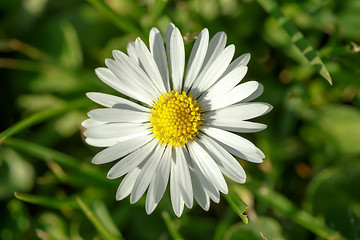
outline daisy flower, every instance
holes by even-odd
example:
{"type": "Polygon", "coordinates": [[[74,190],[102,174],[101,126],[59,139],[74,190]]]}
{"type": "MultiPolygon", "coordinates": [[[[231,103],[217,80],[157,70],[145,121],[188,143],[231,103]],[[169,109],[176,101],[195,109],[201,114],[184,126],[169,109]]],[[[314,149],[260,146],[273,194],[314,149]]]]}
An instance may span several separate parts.
{"type": "Polygon", "coordinates": [[[128,44],[126,54],[117,50],[112,51],[114,59],[105,59],[106,68],[96,68],[96,74],[103,82],[127,97],[126,98],[95,92],[86,93],[89,98],[104,107],[90,111],[87,119],[81,124],[87,129],[84,134],[89,145],[106,148],[94,156],[92,163],[102,164],[118,160],[109,171],[107,177],[113,179],[123,177],[116,194],[116,199],[121,200],[130,195],[130,203],[136,203],[147,190],[145,207],[148,214],[152,213],[164,194],[169,183],[170,195],[173,209],[177,217],[181,215],[185,206],[192,208],[194,198],[203,209],[208,210],[210,206],[210,199],[216,203],[220,202],[220,192],[227,194],[228,189],[224,176],[238,183],[246,182],[246,173],[235,157],[256,163],[262,162],[265,155],[254,144],[237,134],[255,132],[265,129],[267,125],[248,121],[269,112],[272,108],[268,103],[249,102],[262,94],[263,86],[254,80],[238,84],[246,74],[250,54],[244,54],[232,61],[235,49],[234,45],[226,46],[226,33],[219,32],[209,40],[209,32],[205,27],[195,40],[185,72],[185,52],[183,38],[178,28],[173,24],[169,24],[166,34],[166,48],[159,30],[152,28],[149,37],[149,49],[140,38],[128,44]]]}

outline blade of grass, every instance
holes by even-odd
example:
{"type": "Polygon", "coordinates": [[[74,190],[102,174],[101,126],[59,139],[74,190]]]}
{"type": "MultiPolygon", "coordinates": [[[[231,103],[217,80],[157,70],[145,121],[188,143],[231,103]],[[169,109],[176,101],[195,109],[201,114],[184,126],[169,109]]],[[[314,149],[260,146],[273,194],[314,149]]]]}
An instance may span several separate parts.
{"type": "Polygon", "coordinates": [[[111,182],[105,176],[104,178],[104,173],[88,164],[82,162],[78,159],[73,157],[57,151],[40,145],[32,142],[18,139],[11,138],[7,140],[5,144],[13,148],[29,154],[42,160],[47,161],[53,161],[60,164],[60,165],[68,167],[77,170],[85,176],[90,177],[90,179],[93,179],[102,184],[111,182]]]}
{"type": "Polygon", "coordinates": [[[330,228],[320,220],[311,215],[307,212],[303,210],[298,209],[291,201],[284,196],[268,187],[260,184],[256,180],[252,179],[248,179],[246,185],[249,189],[257,198],[262,200],[269,204],[273,208],[291,219],[296,223],[311,231],[321,237],[325,239],[338,240],[345,240],[342,236],[334,230],[330,228]]]}
{"type": "Polygon", "coordinates": [[[38,60],[42,62],[52,62],[52,57],[32,46],[17,39],[9,39],[1,42],[0,43],[0,51],[7,51],[12,50],[17,51],[26,55],[32,59],[34,60],[38,60]]]}
{"type": "Polygon", "coordinates": [[[90,4],[105,16],[114,24],[120,29],[127,33],[134,34],[141,37],[145,39],[145,36],[139,27],[129,19],[125,17],[120,15],[112,10],[103,0],[87,0],[90,4]]]}
{"type": "Polygon", "coordinates": [[[16,123],[0,133],[0,144],[4,142],[6,138],[7,138],[16,134],[32,126],[45,121],[46,120],[74,109],[78,109],[90,105],[90,102],[86,100],[88,99],[82,98],[80,99],[79,99],[59,107],[54,108],[45,110],[42,111],[32,115],[16,123]]]}
{"type": "MultiPolygon", "coordinates": [[[[233,189],[234,191],[229,191],[229,192],[225,197],[230,206],[234,211],[241,219],[245,224],[248,224],[248,219],[246,215],[244,213],[248,207],[246,203],[244,203],[237,192],[233,189]]],[[[234,186],[231,188],[234,188],[235,185],[230,185],[228,186],[234,186]]]]}
{"type": "Polygon", "coordinates": [[[332,80],[330,75],[326,67],[317,53],[306,40],[303,35],[296,27],[282,12],[276,0],[258,0],[258,3],[263,7],[265,11],[272,15],[278,22],[281,27],[287,32],[290,37],[292,42],[300,51],[306,58],[309,62],[320,74],[320,75],[332,85],[332,80]]]}
{"type": "Polygon", "coordinates": [[[81,209],[86,216],[92,223],[97,230],[100,235],[104,237],[104,239],[114,240],[117,239],[122,239],[122,237],[118,236],[114,236],[106,227],[91,209],[85,203],[80,197],[77,197],[76,199],[81,209]]]}
{"type": "Polygon", "coordinates": [[[238,217],[236,215],[232,209],[233,208],[227,208],[227,209],[224,215],[218,224],[217,224],[214,235],[213,240],[220,240],[224,239],[226,232],[232,224],[234,221],[235,223],[234,219],[238,217]]]}
{"type": "Polygon", "coordinates": [[[92,204],[92,205],[94,212],[98,217],[104,224],[111,233],[115,236],[122,236],[119,230],[113,220],[104,202],[100,201],[97,201],[92,204]]]}
{"type": "Polygon", "coordinates": [[[50,198],[29,194],[19,193],[15,192],[14,194],[16,198],[22,201],[29,203],[46,207],[58,209],[63,208],[70,208],[75,209],[73,208],[78,208],[78,205],[75,198],[60,199],[50,198]]]}
{"type": "Polygon", "coordinates": [[[168,212],[166,211],[162,211],[162,216],[165,223],[171,236],[174,240],[182,240],[185,238],[183,238],[178,230],[175,225],[168,212]]]}
{"type": "Polygon", "coordinates": [[[150,18],[152,23],[156,23],[155,22],[162,14],[166,5],[168,2],[168,0],[156,0],[154,4],[154,6],[150,14],[150,18]]]}
{"type": "Polygon", "coordinates": [[[44,63],[41,63],[35,62],[31,60],[24,60],[9,58],[0,58],[0,68],[10,69],[27,71],[34,72],[40,72],[45,71],[52,68],[52,66],[44,63]]]}

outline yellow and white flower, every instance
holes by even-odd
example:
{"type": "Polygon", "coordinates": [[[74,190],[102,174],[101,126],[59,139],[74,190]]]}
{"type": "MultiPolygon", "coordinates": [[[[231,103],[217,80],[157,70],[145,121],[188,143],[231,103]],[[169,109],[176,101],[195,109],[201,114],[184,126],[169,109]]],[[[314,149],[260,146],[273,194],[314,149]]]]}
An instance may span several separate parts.
{"type": "Polygon", "coordinates": [[[265,129],[266,125],[247,120],[266,114],[272,108],[268,103],[249,102],[262,94],[263,88],[257,81],[251,81],[238,84],[246,74],[250,54],[244,54],[232,61],[235,49],[234,45],[226,46],[226,33],[220,32],[210,39],[208,29],[203,29],[195,41],[185,72],[185,53],[183,39],[179,29],[170,23],[166,35],[166,51],[160,32],[154,27],[149,34],[149,50],[140,38],[128,44],[127,54],[117,50],[112,51],[114,59],[105,59],[106,68],[96,68],[96,74],[103,82],[130,99],[96,92],[87,93],[88,98],[105,107],[89,111],[88,118],[81,124],[87,129],[84,133],[88,144],[99,147],[107,147],[92,159],[93,164],[101,164],[119,160],[108,172],[108,178],[113,179],[124,176],[116,194],[116,199],[120,200],[130,195],[130,203],[138,202],[147,189],[146,204],[146,211],[149,215],[158,205],[170,181],[170,193],[173,209],[177,217],[181,215],[185,206],[192,208],[194,198],[203,209],[208,210],[210,205],[210,199],[218,203],[220,199],[220,192],[227,194],[228,189],[224,176],[238,183],[244,183],[246,179],[245,172],[235,157],[256,163],[262,162],[265,155],[254,144],[237,134],[255,132],[265,129]]]}

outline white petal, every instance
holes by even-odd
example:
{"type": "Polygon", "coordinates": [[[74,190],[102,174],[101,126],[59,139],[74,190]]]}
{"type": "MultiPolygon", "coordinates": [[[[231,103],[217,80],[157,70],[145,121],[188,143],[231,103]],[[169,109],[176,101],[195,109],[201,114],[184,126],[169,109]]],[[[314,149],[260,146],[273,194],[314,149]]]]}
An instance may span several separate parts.
{"type": "Polygon", "coordinates": [[[226,173],[229,173],[228,177],[232,178],[232,180],[233,180],[240,183],[244,183],[246,178],[246,174],[244,170],[236,159],[228,152],[217,143],[215,141],[203,134],[199,137],[199,144],[202,144],[208,151],[210,155],[216,162],[216,163],[224,169],[226,173]]]}
{"type": "Polygon", "coordinates": [[[159,165],[154,182],[154,184],[156,187],[154,191],[155,197],[155,202],[158,203],[161,199],[162,198],[167,186],[169,178],[171,162],[172,160],[171,153],[172,155],[172,147],[168,146],[165,150],[159,165]]]}
{"type": "Polygon", "coordinates": [[[169,81],[168,62],[167,64],[166,54],[164,46],[162,37],[158,29],[154,28],[150,31],[149,40],[149,44],[150,50],[161,74],[162,78],[166,91],[170,91],[169,81]]]}
{"type": "Polygon", "coordinates": [[[139,148],[122,159],[115,164],[109,171],[107,176],[109,179],[113,179],[118,178],[131,171],[140,164],[153,152],[155,148],[157,143],[155,139],[149,143],[139,148]]]}
{"type": "Polygon", "coordinates": [[[106,68],[97,68],[95,71],[97,76],[106,84],[112,88],[125,95],[132,98],[147,104],[151,107],[152,101],[152,97],[147,94],[143,95],[139,92],[138,92],[131,86],[117,77],[110,69],[106,68]]]}
{"type": "Polygon", "coordinates": [[[151,81],[146,73],[142,70],[140,66],[136,64],[132,61],[130,59],[127,55],[120,51],[115,50],[112,52],[116,61],[110,60],[111,59],[106,59],[105,63],[110,70],[119,78],[123,80],[129,87],[133,87],[136,91],[138,91],[142,94],[147,94],[151,99],[155,99],[159,94],[158,89],[154,86],[153,86],[151,81]]]}
{"type": "Polygon", "coordinates": [[[222,96],[228,92],[236,86],[243,78],[246,74],[247,70],[247,66],[239,66],[233,70],[223,77],[217,82],[203,95],[199,98],[200,100],[204,99],[206,100],[210,100],[217,97],[218,96],[222,96]]]}
{"type": "Polygon", "coordinates": [[[225,181],[221,172],[211,157],[199,144],[194,141],[192,141],[187,144],[191,158],[194,160],[194,168],[198,167],[201,172],[206,176],[209,181],[211,181],[214,186],[222,192],[226,194],[228,191],[227,185],[225,181]]]}
{"type": "Polygon", "coordinates": [[[135,43],[134,42],[130,42],[129,44],[128,42],[127,48],[127,52],[130,59],[132,61],[136,64],[140,66],[140,68],[142,68],[139,58],[139,57],[136,52],[135,45],[135,43]]]}
{"type": "Polygon", "coordinates": [[[178,183],[178,179],[176,176],[176,160],[175,153],[173,150],[172,155],[171,167],[170,180],[170,195],[173,209],[176,216],[180,217],[183,211],[184,207],[184,203],[180,190],[180,184],[178,183]]]}
{"type": "Polygon", "coordinates": [[[216,96],[215,98],[211,99],[209,103],[204,106],[204,111],[210,110],[214,110],[228,106],[239,102],[245,99],[250,96],[258,89],[259,83],[255,81],[250,81],[245,83],[244,83],[237,86],[231,90],[227,93],[221,96],[216,96]]]}
{"type": "Polygon", "coordinates": [[[212,179],[210,179],[206,176],[204,174],[196,164],[194,164],[194,169],[197,176],[202,186],[208,197],[216,203],[219,203],[220,199],[220,195],[219,191],[214,185],[212,181],[212,179]]]}
{"type": "Polygon", "coordinates": [[[143,41],[139,38],[137,38],[135,42],[135,47],[137,54],[139,57],[141,63],[145,70],[145,71],[150,78],[152,82],[162,94],[167,92],[164,85],[162,78],[156,63],[153,57],[143,41]]]}
{"type": "Polygon", "coordinates": [[[226,43],[227,37],[225,33],[223,32],[217,32],[210,41],[208,47],[208,48],[205,59],[204,58],[203,69],[210,61],[210,63],[215,59],[216,59],[219,54],[224,50],[226,43]]]}
{"type": "Polygon", "coordinates": [[[101,109],[95,109],[88,112],[88,116],[93,119],[100,121],[109,122],[133,122],[138,123],[145,122],[150,120],[150,114],[146,112],[135,111],[131,110],[124,109],[110,108],[103,108],[101,109]]]}
{"type": "Polygon", "coordinates": [[[258,102],[252,102],[250,103],[240,103],[232,105],[227,107],[212,111],[206,112],[206,116],[207,120],[214,120],[214,122],[224,124],[228,124],[235,123],[240,120],[248,120],[257,117],[261,116],[271,111],[272,107],[270,104],[258,102]]]}
{"type": "Polygon", "coordinates": [[[176,181],[179,186],[180,193],[184,202],[188,208],[191,208],[193,204],[193,192],[192,188],[190,175],[188,165],[185,158],[183,151],[180,147],[175,147],[175,164],[171,167],[175,167],[175,171],[174,172],[176,176],[175,177],[176,181]]]}
{"type": "Polygon", "coordinates": [[[103,139],[93,138],[86,138],[85,140],[89,145],[97,147],[109,147],[121,142],[129,140],[137,137],[146,136],[150,134],[151,133],[147,130],[145,131],[134,134],[129,135],[120,137],[103,139]]]}
{"type": "Polygon", "coordinates": [[[157,186],[154,183],[156,176],[156,174],[155,174],[150,184],[147,192],[146,199],[145,208],[146,212],[148,215],[152,213],[155,209],[158,204],[158,203],[155,202],[155,191],[157,186]]]}
{"type": "Polygon", "coordinates": [[[246,98],[241,101],[244,102],[248,102],[253,100],[259,97],[263,93],[264,89],[263,85],[260,82],[259,85],[257,89],[252,94],[246,98]]]}
{"type": "Polygon", "coordinates": [[[258,163],[262,162],[265,156],[261,150],[259,149],[252,143],[246,139],[240,136],[220,129],[209,127],[203,127],[202,130],[204,133],[212,138],[216,141],[228,151],[232,154],[239,157],[252,162],[258,163]]]}
{"type": "Polygon", "coordinates": [[[247,66],[247,65],[250,60],[251,55],[248,53],[244,53],[246,54],[243,54],[237,58],[232,62],[231,63],[224,73],[224,75],[225,75],[232,71],[236,68],[240,66],[247,66]]]}
{"type": "Polygon", "coordinates": [[[117,144],[107,148],[96,154],[92,160],[92,163],[97,164],[101,164],[110,162],[122,157],[128,154],[141,147],[153,139],[153,136],[141,136],[143,137],[139,137],[128,140],[117,144]]]}
{"type": "Polygon", "coordinates": [[[172,24],[170,24],[167,31],[166,38],[167,36],[166,43],[167,53],[168,57],[173,87],[173,90],[180,91],[182,87],[183,76],[184,72],[185,60],[185,52],[183,39],[180,32],[178,28],[177,28],[172,24]]]}
{"type": "Polygon", "coordinates": [[[86,93],[86,96],[93,101],[103,106],[111,108],[118,108],[131,110],[135,110],[147,112],[150,112],[150,109],[142,106],[131,101],[123,98],[112,95],[102,93],[94,92],[90,92],[86,93]]]}
{"type": "Polygon", "coordinates": [[[164,151],[164,146],[159,144],[157,144],[153,154],[152,154],[146,162],[141,172],[136,181],[132,190],[130,199],[130,203],[134,203],[138,201],[144,193],[148,187],[156,171],[164,151]]]}
{"type": "Polygon", "coordinates": [[[210,127],[220,128],[221,129],[233,132],[244,133],[251,133],[258,132],[264,130],[267,126],[267,125],[260,123],[245,121],[240,120],[235,122],[220,122],[209,120],[211,121],[207,121],[206,125],[210,127]]]}
{"type": "Polygon", "coordinates": [[[121,200],[128,196],[130,194],[138,176],[140,174],[141,170],[140,168],[135,168],[125,176],[118,188],[117,191],[116,196],[116,200],[120,201],[121,200]]]}
{"type": "Polygon", "coordinates": [[[193,191],[194,191],[194,197],[195,199],[202,208],[206,211],[208,211],[210,206],[210,199],[208,195],[204,189],[197,175],[194,170],[190,168],[190,173],[193,191]]]}
{"type": "Polygon", "coordinates": [[[203,64],[206,55],[207,49],[209,42],[209,34],[208,29],[204,28],[198,36],[195,42],[191,52],[187,68],[186,79],[185,77],[184,87],[183,91],[187,91],[191,86],[198,75],[203,64]]]}
{"type": "Polygon", "coordinates": [[[102,125],[87,129],[84,133],[85,136],[91,138],[98,138],[102,139],[113,138],[131,135],[137,133],[142,132],[149,128],[151,126],[148,124],[130,123],[124,122],[126,123],[110,123],[102,125]]]}
{"type": "Polygon", "coordinates": [[[195,80],[192,87],[192,91],[194,94],[194,96],[198,96],[212,86],[219,78],[224,72],[229,65],[234,54],[235,50],[235,46],[234,45],[230,45],[224,49],[219,55],[219,56],[212,61],[207,64],[196,79],[195,80]]]}
{"type": "Polygon", "coordinates": [[[94,120],[94,119],[89,118],[85,120],[80,124],[85,128],[89,128],[105,124],[106,122],[94,120]]]}

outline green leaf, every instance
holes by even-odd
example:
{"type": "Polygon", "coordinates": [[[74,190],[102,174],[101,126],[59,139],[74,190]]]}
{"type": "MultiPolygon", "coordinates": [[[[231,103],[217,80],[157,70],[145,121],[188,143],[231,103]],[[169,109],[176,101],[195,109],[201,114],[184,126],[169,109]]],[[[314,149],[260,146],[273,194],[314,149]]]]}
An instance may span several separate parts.
{"type": "Polygon", "coordinates": [[[332,80],[330,75],[326,67],[317,53],[306,40],[303,35],[296,27],[282,12],[276,0],[258,0],[258,3],[263,7],[265,11],[272,15],[278,22],[281,27],[287,32],[291,39],[291,41],[301,52],[312,66],[319,72],[321,76],[325,79],[332,85],[332,80]]]}
{"type": "Polygon", "coordinates": [[[86,216],[92,223],[97,230],[100,235],[105,239],[113,240],[118,239],[122,239],[122,237],[120,236],[115,236],[104,224],[83,200],[79,197],[76,198],[78,204],[83,212],[86,216]]]}
{"type": "Polygon", "coordinates": [[[1,152],[0,157],[0,199],[8,199],[16,191],[28,192],[33,188],[35,180],[35,171],[33,166],[24,159],[21,155],[17,153],[13,150],[8,148],[2,148],[0,151],[1,152]]]}
{"type": "Polygon", "coordinates": [[[68,22],[64,21],[65,22],[61,22],[60,26],[63,33],[65,42],[62,51],[60,58],[61,61],[64,66],[71,68],[79,68],[82,66],[83,62],[82,52],[78,36],[76,31],[72,25],[68,22]]]}
{"type": "Polygon", "coordinates": [[[356,190],[360,184],[360,162],[356,159],[344,163],[339,163],[333,167],[324,169],[315,176],[308,185],[308,192],[306,202],[306,206],[315,214],[324,218],[326,222],[348,239],[355,239],[360,232],[360,228],[355,227],[360,225],[360,205],[358,200],[360,199],[360,191],[356,190]],[[337,192],[333,192],[335,188],[337,192]]]}
{"type": "Polygon", "coordinates": [[[348,106],[336,105],[329,105],[314,114],[310,120],[310,125],[305,127],[303,135],[305,139],[314,144],[324,143],[331,148],[331,150],[341,155],[347,154],[348,155],[360,153],[360,130],[359,126],[360,120],[360,111],[356,108],[348,106]]]}
{"type": "Polygon", "coordinates": [[[246,225],[248,223],[248,219],[246,215],[244,213],[246,210],[248,206],[246,203],[244,203],[240,197],[240,193],[239,192],[240,190],[236,184],[230,184],[229,187],[229,192],[225,197],[233,210],[241,219],[246,225]]]}
{"type": "Polygon", "coordinates": [[[76,202],[75,198],[58,199],[54,198],[49,198],[30,194],[20,193],[15,192],[14,194],[16,198],[25,202],[31,203],[37,205],[58,209],[63,208],[78,208],[77,202],[76,202]]]}
{"type": "Polygon", "coordinates": [[[223,240],[234,240],[238,239],[255,240],[262,240],[266,239],[277,240],[283,240],[282,233],[281,225],[275,220],[271,218],[267,217],[260,217],[253,221],[250,221],[247,225],[239,223],[234,225],[228,229],[223,240]]]}

